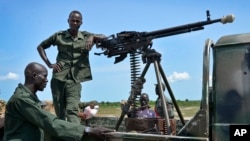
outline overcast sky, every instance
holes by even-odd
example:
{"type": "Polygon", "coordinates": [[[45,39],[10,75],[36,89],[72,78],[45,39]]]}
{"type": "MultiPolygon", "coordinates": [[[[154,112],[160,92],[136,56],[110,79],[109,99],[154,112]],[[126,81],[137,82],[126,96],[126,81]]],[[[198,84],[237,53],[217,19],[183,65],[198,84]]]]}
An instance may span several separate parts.
{"type": "MultiPolygon", "coordinates": [[[[35,61],[44,64],[37,51],[37,45],[55,32],[68,29],[68,25],[67,21],[68,15],[72,10],[78,10],[82,12],[83,16],[83,24],[80,29],[95,33],[101,33],[107,36],[123,31],[130,31],[147,32],[206,20],[206,10],[210,10],[211,19],[216,19],[229,14],[235,14],[235,21],[231,24],[225,24],[217,23],[206,26],[204,30],[197,31],[153,40],[153,48],[162,54],[161,63],[176,99],[183,100],[187,99],[194,100],[198,100],[201,98],[202,64],[202,57],[205,40],[209,38],[216,42],[222,35],[250,32],[249,8],[250,2],[246,0],[239,1],[217,0],[202,1],[194,0],[189,0],[185,1],[181,0],[170,1],[162,0],[123,0],[119,1],[111,0],[102,1],[94,0],[76,0],[72,1],[66,0],[44,0],[40,1],[36,0],[0,0],[1,32],[2,30],[0,53],[0,99],[8,100],[13,93],[17,85],[24,82],[23,70],[28,63],[35,61]]],[[[125,60],[118,64],[114,64],[114,58],[108,58],[105,56],[97,56],[93,54],[102,50],[94,48],[90,53],[90,58],[92,69],[93,80],[82,84],[82,101],[88,101],[92,100],[103,101],[118,101],[128,98],[131,87],[130,68],[129,55],[125,60]]],[[[148,93],[152,101],[157,98],[154,92],[154,84],[157,82],[153,65],[151,65],[149,70],[145,76],[146,82],[142,91],[148,93]]],[[[43,92],[38,92],[38,95],[41,100],[52,100],[49,84],[43,92]]],[[[56,47],[52,47],[46,50],[49,60],[54,63],[57,52],[56,47]]],[[[50,82],[52,69],[49,69],[49,74],[48,78],[50,82]]],[[[144,64],[141,64],[141,70],[144,70],[144,64]]],[[[166,96],[169,93],[165,92],[166,96]]]]}

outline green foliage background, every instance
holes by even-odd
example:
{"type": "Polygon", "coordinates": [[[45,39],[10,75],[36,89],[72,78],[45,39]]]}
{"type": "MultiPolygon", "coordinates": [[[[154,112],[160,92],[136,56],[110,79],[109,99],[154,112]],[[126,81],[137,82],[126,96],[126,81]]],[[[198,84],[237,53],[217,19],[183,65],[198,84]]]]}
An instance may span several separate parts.
{"type": "MultiPolygon", "coordinates": [[[[121,103],[119,102],[98,102],[99,106],[99,110],[97,114],[97,116],[120,116],[121,112],[121,103]]],[[[184,116],[188,116],[189,117],[194,115],[198,110],[200,106],[200,101],[198,100],[189,100],[181,101],[183,100],[178,100],[176,101],[179,108],[184,116]]],[[[154,108],[155,101],[150,101],[149,104],[151,108],[151,109],[155,109],[154,108]]]]}
{"type": "MultiPolygon", "coordinates": [[[[189,107],[194,106],[198,106],[200,105],[200,101],[198,100],[189,100],[181,101],[183,100],[178,100],[176,101],[178,106],[181,107],[187,107],[187,106],[189,107]]],[[[107,102],[101,101],[103,102],[98,102],[99,106],[102,107],[120,107],[120,102],[107,102]]],[[[149,104],[151,107],[154,107],[155,101],[150,101],[149,104]]]]}

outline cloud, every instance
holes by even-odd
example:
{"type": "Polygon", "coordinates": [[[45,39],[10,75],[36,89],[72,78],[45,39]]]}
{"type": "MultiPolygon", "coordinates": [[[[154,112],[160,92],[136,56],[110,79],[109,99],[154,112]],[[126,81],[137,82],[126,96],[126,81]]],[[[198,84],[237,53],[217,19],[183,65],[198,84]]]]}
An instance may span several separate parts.
{"type": "Polygon", "coordinates": [[[8,74],[4,76],[0,76],[0,80],[17,80],[19,77],[19,75],[15,73],[9,72],[8,74]]]}
{"type": "Polygon", "coordinates": [[[187,80],[190,79],[190,75],[186,72],[178,73],[179,72],[174,72],[174,73],[169,76],[168,75],[168,79],[171,83],[172,82],[183,80],[187,80]]]}

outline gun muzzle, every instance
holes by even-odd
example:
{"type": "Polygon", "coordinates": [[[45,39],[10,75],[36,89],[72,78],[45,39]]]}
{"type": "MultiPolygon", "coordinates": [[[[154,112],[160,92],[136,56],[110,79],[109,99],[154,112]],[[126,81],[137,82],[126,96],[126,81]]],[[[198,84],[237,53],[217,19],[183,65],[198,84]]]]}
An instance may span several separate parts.
{"type": "Polygon", "coordinates": [[[234,15],[230,14],[231,15],[223,16],[221,19],[221,23],[225,24],[228,23],[232,23],[233,22],[235,18],[234,15]]]}

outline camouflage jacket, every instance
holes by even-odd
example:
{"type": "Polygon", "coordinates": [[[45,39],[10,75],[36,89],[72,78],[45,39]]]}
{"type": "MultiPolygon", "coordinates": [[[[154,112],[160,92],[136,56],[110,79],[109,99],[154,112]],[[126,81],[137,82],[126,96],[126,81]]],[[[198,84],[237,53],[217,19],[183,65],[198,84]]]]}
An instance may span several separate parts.
{"type": "Polygon", "coordinates": [[[93,35],[94,34],[84,31],[80,32],[79,30],[77,37],[73,38],[70,33],[66,30],[64,31],[60,31],[55,33],[47,39],[40,43],[40,47],[41,46],[46,49],[52,46],[57,46],[58,52],[56,60],[62,67],[62,71],[60,72],[53,72],[53,78],[63,81],[69,80],[73,80],[76,82],[81,82],[89,80],[92,80],[91,70],[90,66],[89,57],[89,52],[90,51],[85,48],[86,39],[87,40],[89,36],[93,35]]]}
{"type": "MultiPolygon", "coordinates": [[[[156,101],[155,104],[155,111],[158,116],[163,117],[164,117],[164,112],[161,99],[160,96],[159,96],[156,101]]],[[[171,100],[164,95],[165,97],[168,114],[169,118],[174,118],[174,113],[173,104],[171,100]]]]}
{"type": "Polygon", "coordinates": [[[28,88],[21,84],[19,84],[14,93],[10,99],[7,103],[6,108],[5,118],[4,137],[4,141],[40,141],[44,141],[44,130],[52,135],[60,138],[65,140],[80,141],[83,135],[84,130],[84,126],[80,125],[73,124],[63,120],[58,119],[56,116],[46,111],[41,108],[41,103],[36,95],[32,94],[28,88]]]}

